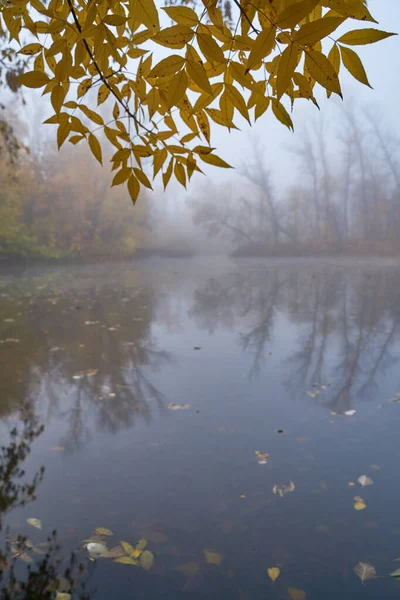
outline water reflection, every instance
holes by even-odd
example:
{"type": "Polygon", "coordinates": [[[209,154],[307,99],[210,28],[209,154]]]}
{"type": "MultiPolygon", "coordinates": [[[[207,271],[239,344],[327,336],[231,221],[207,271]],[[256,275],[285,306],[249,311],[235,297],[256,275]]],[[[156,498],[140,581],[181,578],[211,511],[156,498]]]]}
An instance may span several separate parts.
{"type": "Polygon", "coordinates": [[[287,390],[294,396],[307,394],[315,398],[319,396],[321,384],[324,388],[323,403],[333,411],[343,413],[351,408],[355,400],[368,398],[378,390],[378,378],[397,365],[399,358],[392,353],[399,341],[399,323],[400,309],[398,301],[399,274],[391,272],[356,273],[337,271],[316,274],[309,270],[293,271],[275,269],[270,271],[254,270],[247,272],[239,271],[219,279],[209,279],[205,285],[194,292],[194,300],[189,314],[199,326],[214,334],[220,329],[240,329],[236,340],[244,353],[251,356],[251,366],[248,373],[249,378],[261,376],[275,345],[287,339],[282,369],[287,390]]]}
{"type": "Polygon", "coordinates": [[[2,293],[1,306],[0,359],[10,367],[2,374],[2,386],[7,392],[2,398],[0,408],[2,415],[10,414],[22,398],[40,399],[40,411],[47,414],[47,419],[60,418],[69,425],[59,444],[72,451],[80,448],[91,439],[95,429],[115,433],[124,428],[131,428],[138,417],[150,421],[154,407],[163,408],[165,403],[163,393],[153,381],[152,374],[172,361],[171,353],[158,349],[156,341],[151,333],[155,298],[151,289],[140,285],[139,281],[132,285],[105,286],[100,293],[96,285],[89,284],[57,286],[47,277],[45,285],[35,286],[35,293],[10,290],[2,293]]]}

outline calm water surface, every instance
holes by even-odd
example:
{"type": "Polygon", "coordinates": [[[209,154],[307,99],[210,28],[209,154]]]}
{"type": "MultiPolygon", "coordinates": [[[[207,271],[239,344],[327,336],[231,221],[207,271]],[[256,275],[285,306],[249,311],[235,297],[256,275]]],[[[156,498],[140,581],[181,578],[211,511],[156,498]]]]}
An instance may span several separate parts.
{"type": "Polygon", "coordinates": [[[273,262],[168,261],[88,267],[32,268],[13,274],[3,271],[0,281],[0,497],[3,563],[0,598],[56,598],[48,584],[77,598],[96,600],[171,599],[274,600],[398,599],[400,582],[389,575],[400,565],[400,500],[399,451],[400,390],[400,270],[393,264],[358,263],[344,268],[338,264],[273,262]],[[114,533],[102,539],[109,550],[125,540],[134,546],[144,537],[155,560],[150,570],[105,558],[89,561],[84,543],[100,526],[114,533]],[[359,562],[375,567],[377,576],[362,583],[353,570],[359,562]],[[29,537],[22,561],[15,542],[18,536],[29,537]],[[278,566],[281,574],[273,584],[266,569],[278,566]],[[260,464],[255,451],[270,454],[266,464],[260,464]],[[356,480],[364,474],[374,482],[364,487],[356,480]],[[26,522],[30,517],[41,520],[41,531],[26,522]],[[31,569],[30,589],[22,591],[31,569]],[[356,496],[364,510],[355,510],[356,496]]]}

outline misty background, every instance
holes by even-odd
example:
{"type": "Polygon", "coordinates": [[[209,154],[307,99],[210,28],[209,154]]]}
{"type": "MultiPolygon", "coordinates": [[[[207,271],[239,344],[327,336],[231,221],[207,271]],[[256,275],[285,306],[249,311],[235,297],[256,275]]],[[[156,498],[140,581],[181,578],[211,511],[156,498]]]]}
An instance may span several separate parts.
{"type": "MultiPolygon", "coordinates": [[[[0,254],[3,258],[17,257],[50,258],[165,255],[188,256],[199,253],[255,256],[346,253],[353,254],[397,254],[400,250],[400,174],[398,102],[400,57],[398,36],[359,50],[373,90],[358,83],[342,67],[341,76],[344,101],[334,98],[327,100],[321,88],[317,94],[320,111],[309,101],[297,102],[292,116],[296,132],[290,132],[268,112],[250,128],[240,116],[236,118],[239,129],[231,132],[213,123],[212,146],[235,169],[223,170],[202,165],[205,175],[194,174],[187,190],[174,181],[164,193],[161,181],[154,182],[154,191],[142,192],[134,208],[124,187],[110,188],[112,175],[106,155],[101,169],[85,145],[66,144],[57,152],[54,126],[41,124],[53,113],[47,100],[34,91],[24,92],[24,103],[15,100],[11,93],[2,93],[2,117],[12,124],[16,137],[28,150],[20,149],[16,158],[10,155],[3,135],[0,142],[0,254]]],[[[369,0],[370,10],[383,30],[396,31],[400,18],[400,5],[397,0],[369,0]]],[[[110,107],[106,106],[100,112],[106,115],[110,107]]]]}

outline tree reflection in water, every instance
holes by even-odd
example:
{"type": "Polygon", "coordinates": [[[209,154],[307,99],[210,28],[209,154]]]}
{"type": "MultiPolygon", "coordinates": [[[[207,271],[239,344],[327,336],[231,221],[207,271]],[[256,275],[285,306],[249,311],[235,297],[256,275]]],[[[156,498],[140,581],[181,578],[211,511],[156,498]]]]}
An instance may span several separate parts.
{"type": "Polygon", "coordinates": [[[0,450],[0,533],[2,541],[0,552],[0,600],[51,600],[57,591],[67,592],[74,590],[80,600],[90,600],[90,596],[86,589],[87,566],[79,562],[72,552],[67,559],[61,555],[61,549],[57,542],[57,532],[53,531],[51,537],[36,549],[26,537],[19,535],[13,536],[8,528],[4,531],[4,517],[12,511],[36,499],[36,489],[42,480],[45,472],[43,465],[31,478],[26,478],[24,464],[30,453],[33,442],[40,436],[44,429],[30,406],[25,406],[18,415],[18,424],[11,428],[7,445],[3,444],[0,450]],[[39,558],[34,552],[40,553],[39,558]],[[30,565],[24,564],[30,560],[30,565]]]}
{"type": "Polygon", "coordinates": [[[244,352],[251,356],[250,378],[259,376],[265,366],[274,343],[284,334],[280,317],[286,320],[284,327],[297,326],[294,350],[289,348],[283,366],[285,384],[291,395],[304,394],[318,384],[331,383],[324,393],[324,405],[341,414],[350,409],[354,400],[366,398],[377,390],[377,378],[399,361],[392,351],[399,341],[400,309],[397,299],[400,276],[399,271],[387,270],[375,271],[371,274],[331,269],[317,274],[310,269],[239,270],[218,280],[210,279],[205,286],[195,291],[190,315],[200,327],[214,333],[218,328],[242,330],[237,340],[244,352]]]}

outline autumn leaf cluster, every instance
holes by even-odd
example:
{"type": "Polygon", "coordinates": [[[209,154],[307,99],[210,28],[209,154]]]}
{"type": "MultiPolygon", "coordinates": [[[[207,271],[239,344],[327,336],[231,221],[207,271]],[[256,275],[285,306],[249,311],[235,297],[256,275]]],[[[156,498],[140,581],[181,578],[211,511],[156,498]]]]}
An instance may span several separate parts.
{"type": "Polygon", "coordinates": [[[1,28],[8,31],[10,43],[20,43],[23,32],[29,32],[32,41],[19,50],[20,54],[32,57],[31,69],[20,76],[20,83],[31,88],[41,88],[50,98],[54,113],[46,122],[57,126],[58,148],[66,141],[76,144],[86,141],[96,159],[102,164],[103,157],[102,146],[106,138],[114,148],[112,159],[113,185],[126,184],[134,203],[141,187],[152,188],[151,179],[161,174],[165,188],[174,176],[184,187],[195,171],[201,171],[201,163],[228,168],[228,164],[215,153],[211,143],[211,125],[216,124],[230,130],[236,128],[238,114],[250,123],[269,111],[288,128],[294,128],[289,110],[301,98],[318,106],[315,91],[317,85],[324,87],[328,95],[342,95],[339,77],[341,64],[361,83],[369,85],[367,74],[354,47],[377,42],[392,35],[376,28],[374,19],[363,0],[234,0],[236,21],[227,20],[214,0],[203,0],[200,6],[177,5],[159,8],[153,0],[51,0],[47,5],[40,0],[3,0],[1,28]],[[110,103],[110,119],[106,121],[95,108],[96,98],[98,106],[110,103]],[[336,34],[342,24],[346,28],[344,33],[336,34]],[[358,22],[354,30],[350,25],[351,21],[358,22]],[[147,165],[152,162],[151,178],[147,165]]]}

